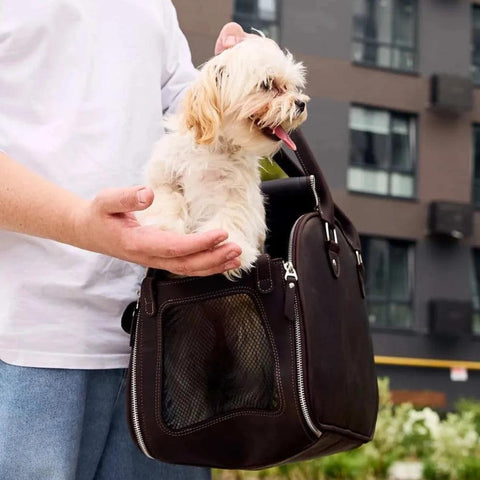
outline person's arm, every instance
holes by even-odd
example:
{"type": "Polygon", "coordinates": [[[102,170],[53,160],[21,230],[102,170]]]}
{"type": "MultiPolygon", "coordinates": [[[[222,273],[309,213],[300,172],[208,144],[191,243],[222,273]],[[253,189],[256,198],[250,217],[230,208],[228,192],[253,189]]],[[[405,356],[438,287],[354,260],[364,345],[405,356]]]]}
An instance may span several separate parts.
{"type": "Polygon", "coordinates": [[[162,97],[163,113],[174,113],[178,108],[185,94],[186,90],[199,73],[192,64],[190,48],[184,34],[180,28],[175,8],[170,0],[163,0],[161,4],[163,11],[163,18],[164,26],[162,38],[162,60],[161,93],[162,97]]]}
{"type": "Polygon", "coordinates": [[[140,226],[132,212],[147,208],[153,202],[153,191],[142,186],[119,189],[104,190],[92,201],[85,200],[39,176],[0,152],[0,229],[46,238],[150,267],[165,269],[176,274],[198,276],[220,273],[239,266],[238,256],[241,252],[239,247],[232,243],[219,244],[227,238],[227,233],[220,230],[200,234],[180,235],[170,232],[163,232],[153,227],[140,226]]]}

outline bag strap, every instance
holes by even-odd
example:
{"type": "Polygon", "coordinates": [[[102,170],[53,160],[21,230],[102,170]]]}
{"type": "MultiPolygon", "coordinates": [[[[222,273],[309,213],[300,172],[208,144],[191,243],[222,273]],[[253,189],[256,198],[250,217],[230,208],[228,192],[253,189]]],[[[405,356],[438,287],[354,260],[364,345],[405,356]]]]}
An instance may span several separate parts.
{"type": "Polygon", "coordinates": [[[294,160],[287,155],[282,148],[273,158],[273,159],[287,175],[289,177],[304,177],[305,175],[304,171],[303,171],[301,166],[294,160]]]}
{"type": "Polygon", "coordinates": [[[289,156],[284,153],[274,158],[282,169],[290,176],[295,176],[304,175],[308,176],[313,175],[315,179],[316,192],[319,198],[319,212],[322,220],[327,221],[332,228],[335,224],[334,203],[328,185],[322,172],[301,130],[299,128],[290,134],[297,147],[295,154],[298,164],[292,160],[289,156]]]}
{"type": "Polygon", "coordinates": [[[274,157],[275,162],[282,168],[287,175],[292,177],[313,175],[315,179],[315,184],[316,190],[319,200],[319,212],[322,219],[327,222],[333,229],[336,219],[341,225],[344,233],[353,249],[360,251],[361,247],[359,236],[353,224],[344,213],[334,202],[328,185],[321,169],[312,152],[302,131],[299,128],[290,134],[297,147],[295,152],[296,160],[293,159],[281,149],[274,157]]]}

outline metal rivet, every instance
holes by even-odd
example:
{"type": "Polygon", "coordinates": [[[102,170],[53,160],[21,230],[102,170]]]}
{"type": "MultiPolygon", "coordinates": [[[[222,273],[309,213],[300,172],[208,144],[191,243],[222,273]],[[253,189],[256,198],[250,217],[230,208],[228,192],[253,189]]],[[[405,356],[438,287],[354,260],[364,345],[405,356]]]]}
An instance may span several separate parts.
{"type": "Polygon", "coordinates": [[[293,282],[290,282],[289,284],[289,288],[294,288],[294,286],[295,286],[293,282]]]}

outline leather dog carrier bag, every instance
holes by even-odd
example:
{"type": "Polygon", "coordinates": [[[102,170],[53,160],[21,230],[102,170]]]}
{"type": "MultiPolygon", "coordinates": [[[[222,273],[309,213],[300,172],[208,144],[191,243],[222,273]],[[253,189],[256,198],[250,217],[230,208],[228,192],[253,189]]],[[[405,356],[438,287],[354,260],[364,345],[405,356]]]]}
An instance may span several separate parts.
{"type": "Polygon", "coordinates": [[[355,448],[372,439],[378,408],[378,394],[365,301],[364,271],[358,234],[350,220],[333,202],[327,183],[301,132],[292,135],[297,146],[296,160],[281,152],[274,158],[290,178],[263,182],[268,229],[265,250],[249,273],[233,283],[222,276],[174,278],[160,270],[148,269],[137,304],[124,314],[123,325],[130,332],[132,350],[127,382],[127,406],[129,427],[134,441],[145,455],[165,462],[230,469],[256,469],[323,456],[355,448]]]}

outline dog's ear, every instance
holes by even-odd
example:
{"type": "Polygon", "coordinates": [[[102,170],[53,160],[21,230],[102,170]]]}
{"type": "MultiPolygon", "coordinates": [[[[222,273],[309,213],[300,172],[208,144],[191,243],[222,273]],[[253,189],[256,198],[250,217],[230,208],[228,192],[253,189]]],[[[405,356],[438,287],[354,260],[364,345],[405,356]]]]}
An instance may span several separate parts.
{"type": "Polygon", "coordinates": [[[220,114],[218,94],[219,90],[215,76],[203,75],[188,90],[184,100],[184,109],[185,123],[187,128],[193,131],[197,143],[207,145],[213,143],[220,123],[220,114]]]}

